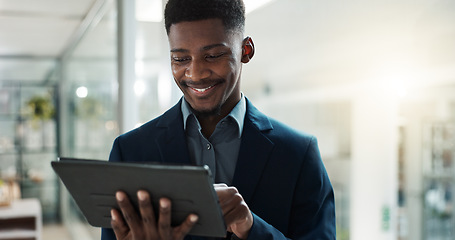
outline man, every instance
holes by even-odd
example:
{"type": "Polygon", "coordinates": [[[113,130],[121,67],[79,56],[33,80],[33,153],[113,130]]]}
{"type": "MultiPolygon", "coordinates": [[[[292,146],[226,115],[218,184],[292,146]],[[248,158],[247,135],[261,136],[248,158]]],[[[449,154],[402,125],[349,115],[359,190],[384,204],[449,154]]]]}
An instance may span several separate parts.
{"type": "MultiPolygon", "coordinates": [[[[115,140],[109,161],[157,161],[166,163],[205,164],[211,168],[216,183],[215,188],[226,223],[228,237],[235,239],[335,239],[335,211],[333,191],[319,153],[316,140],[313,136],[299,133],[259,112],[240,91],[240,84],[242,65],[249,62],[254,55],[254,45],[251,37],[244,37],[244,8],[242,0],[168,0],[165,11],[165,23],[169,42],[173,77],[184,96],[180,102],[161,116],[128,133],[121,135],[115,140]]],[[[120,209],[111,211],[113,230],[103,229],[102,239],[208,239],[187,235],[199,217],[191,213],[181,225],[174,227],[170,225],[172,202],[168,199],[160,199],[159,210],[151,206],[149,193],[140,190],[137,194],[139,205],[138,212],[130,205],[129,196],[122,192],[117,192],[116,196],[120,209]],[[153,216],[158,210],[158,219],[153,216]]]]}

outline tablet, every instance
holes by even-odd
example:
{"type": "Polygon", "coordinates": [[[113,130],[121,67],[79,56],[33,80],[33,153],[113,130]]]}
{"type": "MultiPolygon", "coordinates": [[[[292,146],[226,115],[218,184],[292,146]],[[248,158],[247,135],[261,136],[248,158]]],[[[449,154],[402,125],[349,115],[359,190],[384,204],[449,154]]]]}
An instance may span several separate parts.
{"type": "Polygon", "coordinates": [[[124,163],[90,160],[59,158],[59,161],[52,161],[52,167],[68,190],[90,225],[97,227],[110,228],[111,216],[109,211],[113,208],[119,209],[116,202],[115,195],[116,191],[121,190],[128,194],[132,202],[138,210],[137,190],[147,190],[150,194],[154,208],[158,210],[158,202],[161,197],[169,198],[172,203],[172,225],[177,227],[191,213],[196,213],[199,217],[198,221],[189,233],[191,235],[214,237],[226,237],[226,228],[223,216],[213,184],[210,172],[207,166],[189,166],[135,163],[124,163]]]}

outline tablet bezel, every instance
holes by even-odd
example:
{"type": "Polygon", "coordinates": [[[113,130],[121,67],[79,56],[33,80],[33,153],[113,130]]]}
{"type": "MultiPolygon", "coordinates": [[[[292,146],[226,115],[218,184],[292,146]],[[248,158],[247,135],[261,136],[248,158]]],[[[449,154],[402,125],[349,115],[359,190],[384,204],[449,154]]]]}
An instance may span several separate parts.
{"type": "Polygon", "coordinates": [[[70,158],[59,158],[59,161],[51,161],[54,170],[58,175],[90,225],[97,227],[111,228],[111,221],[110,210],[118,207],[115,198],[115,192],[121,190],[128,194],[133,205],[138,209],[137,190],[145,190],[149,192],[155,209],[157,209],[159,198],[166,197],[172,201],[172,225],[179,225],[188,214],[193,213],[198,214],[199,220],[188,234],[192,235],[212,237],[223,237],[227,234],[223,216],[214,187],[210,171],[207,166],[172,165],[151,163],[110,162],[106,161],[70,158]]]}

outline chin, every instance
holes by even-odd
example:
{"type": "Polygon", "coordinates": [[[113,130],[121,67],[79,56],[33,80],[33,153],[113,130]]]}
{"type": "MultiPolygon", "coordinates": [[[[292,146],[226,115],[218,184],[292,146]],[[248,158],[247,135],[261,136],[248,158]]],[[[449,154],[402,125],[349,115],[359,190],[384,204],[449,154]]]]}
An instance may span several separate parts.
{"type": "Polygon", "coordinates": [[[220,112],[220,108],[214,108],[216,109],[202,110],[194,110],[194,113],[198,116],[203,116],[201,117],[208,116],[206,117],[210,116],[214,116],[222,114],[220,112]]]}
{"type": "Polygon", "coordinates": [[[194,114],[198,116],[211,116],[220,115],[221,109],[221,105],[217,106],[215,106],[211,108],[206,108],[192,109],[194,114]]]}

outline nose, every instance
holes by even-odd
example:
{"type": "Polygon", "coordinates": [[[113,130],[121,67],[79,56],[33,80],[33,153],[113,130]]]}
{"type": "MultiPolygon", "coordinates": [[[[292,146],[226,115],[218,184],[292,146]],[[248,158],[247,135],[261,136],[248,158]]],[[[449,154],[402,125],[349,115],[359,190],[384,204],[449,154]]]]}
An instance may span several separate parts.
{"type": "Polygon", "coordinates": [[[192,60],[190,64],[187,67],[185,71],[185,76],[193,81],[197,81],[203,79],[209,78],[211,73],[211,72],[207,65],[204,61],[196,60],[192,60]]]}

